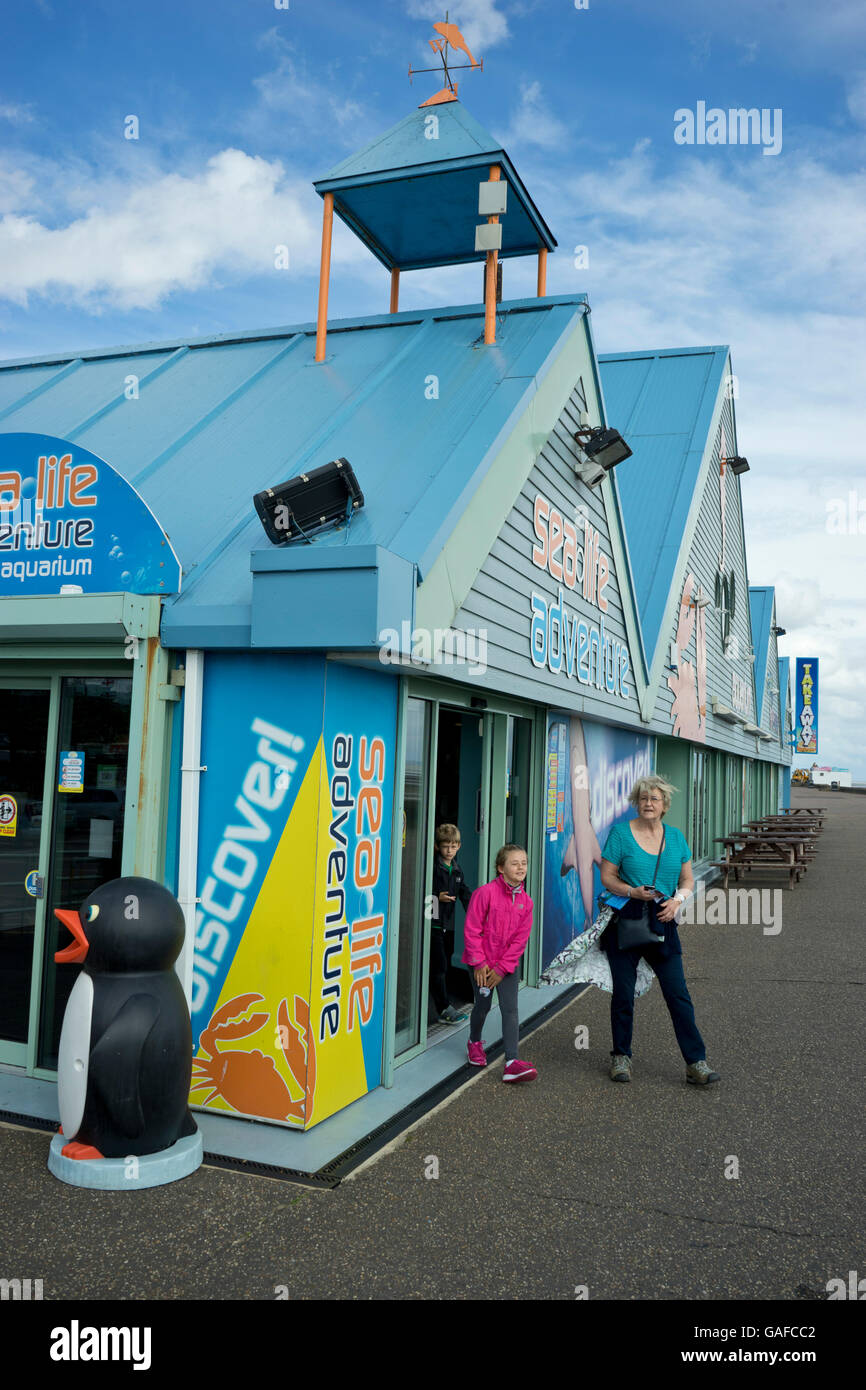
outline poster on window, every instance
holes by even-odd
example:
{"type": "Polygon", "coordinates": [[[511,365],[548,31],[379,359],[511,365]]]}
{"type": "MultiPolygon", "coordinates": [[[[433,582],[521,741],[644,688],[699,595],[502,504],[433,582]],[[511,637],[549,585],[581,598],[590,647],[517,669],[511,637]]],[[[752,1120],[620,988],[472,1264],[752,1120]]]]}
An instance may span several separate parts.
{"type": "Polygon", "coordinates": [[[595,903],[601,888],[599,868],[606,836],[614,823],[631,818],[634,813],[628,799],[634,782],[652,770],[652,738],[557,713],[550,714],[548,728],[548,750],[555,747],[565,768],[562,833],[548,830],[545,836],[545,869],[542,938],[542,970],[571,941],[591,924],[596,914],[595,903]]]}

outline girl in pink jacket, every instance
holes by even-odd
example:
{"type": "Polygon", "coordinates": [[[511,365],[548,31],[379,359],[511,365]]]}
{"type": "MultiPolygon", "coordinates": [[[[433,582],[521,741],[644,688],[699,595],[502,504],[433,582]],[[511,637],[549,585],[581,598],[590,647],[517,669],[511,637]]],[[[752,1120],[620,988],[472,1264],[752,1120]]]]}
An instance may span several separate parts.
{"type": "Polygon", "coordinates": [[[536,1069],[517,1056],[519,1024],[518,1013],[519,962],[531,933],[533,913],[533,904],[524,887],[527,869],[527,852],[517,844],[505,844],[496,857],[497,877],[473,892],[466,914],[462,961],[470,967],[475,1002],[470,1019],[468,1054],[470,1065],[485,1066],[487,1061],[481,1038],[484,1022],[491,1006],[492,988],[496,988],[502,1021],[505,1062],[503,1080],[507,1082],[530,1081],[538,1075],[536,1069]]]}

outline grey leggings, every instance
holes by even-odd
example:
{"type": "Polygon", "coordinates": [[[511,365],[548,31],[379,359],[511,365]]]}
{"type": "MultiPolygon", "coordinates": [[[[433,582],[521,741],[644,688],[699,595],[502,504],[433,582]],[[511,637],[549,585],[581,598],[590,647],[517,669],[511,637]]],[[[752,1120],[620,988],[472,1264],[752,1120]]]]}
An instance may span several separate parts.
{"type": "MultiPolygon", "coordinates": [[[[519,970],[503,977],[496,989],[498,1003],[502,1017],[503,1039],[506,1063],[518,1058],[518,1041],[519,1027],[518,1004],[519,970]]],[[[484,1024],[492,1003],[492,992],[485,997],[480,995],[475,979],[474,969],[469,967],[474,993],[474,1005],[470,1019],[469,1039],[473,1042],[480,1041],[484,1024]]]]}

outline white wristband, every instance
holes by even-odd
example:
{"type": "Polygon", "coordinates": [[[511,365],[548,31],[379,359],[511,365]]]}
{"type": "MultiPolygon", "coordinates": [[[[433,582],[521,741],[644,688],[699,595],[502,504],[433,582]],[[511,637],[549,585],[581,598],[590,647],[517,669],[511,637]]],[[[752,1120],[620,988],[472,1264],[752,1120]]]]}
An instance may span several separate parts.
{"type": "Polygon", "coordinates": [[[679,890],[674,896],[675,900],[677,900],[681,903],[685,902],[687,894],[679,890]]]}

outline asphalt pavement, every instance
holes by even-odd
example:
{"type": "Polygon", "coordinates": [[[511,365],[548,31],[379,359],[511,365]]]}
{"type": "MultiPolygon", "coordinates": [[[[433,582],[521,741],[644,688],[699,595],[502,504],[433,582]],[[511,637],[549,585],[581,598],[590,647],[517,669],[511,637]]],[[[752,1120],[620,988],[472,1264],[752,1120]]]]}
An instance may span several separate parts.
{"type": "Polygon", "coordinates": [[[532,1084],[503,1085],[500,1059],[372,1161],[333,1190],[318,1190],[208,1167],[166,1188],[107,1194],[69,1188],[46,1170],[49,1135],[24,1128],[0,1127],[1,1276],[43,1280],[44,1299],[399,1299],[544,1299],[693,1300],[826,1298],[827,1281],[866,1271],[866,1196],[862,1179],[864,1084],[860,1047],[864,1031],[863,903],[866,896],[866,796],[794,789],[794,803],[829,807],[816,861],[793,892],[777,877],[747,884],[778,891],[765,921],[683,926],[684,965],[710,1062],[723,1080],[707,1088],[689,1085],[658,984],[636,1005],[633,1082],[609,1081],[609,997],[593,988],[525,1040],[520,1051],[540,1073],[532,1084]],[[781,931],[771,931],[781,907],[781,931]]]}

